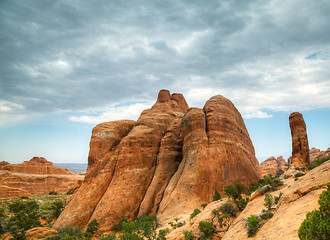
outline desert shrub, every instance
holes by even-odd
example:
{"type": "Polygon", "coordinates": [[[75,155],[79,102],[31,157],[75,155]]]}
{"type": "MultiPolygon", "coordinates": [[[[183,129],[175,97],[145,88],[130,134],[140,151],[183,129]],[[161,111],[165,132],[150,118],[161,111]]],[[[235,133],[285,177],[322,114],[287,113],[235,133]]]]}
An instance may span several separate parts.
{"type": "Polygon", "coordinates": [[[203,233],[203,236],[199,239],[211,239],[213,237],[215,229],[214,225],[210,222],[206,221],[203,221],[199,222],[199,223],[198,227],[201,233],[203,233]]]}
{"type": "Polygon", "coordinates": [[[9,203],[9,208],[10,216],[6,223],[6,227],[7,231],[11,233],[14,239],[25,239],[25,231],[32,228],[41,226],[39,219],[40,216],[39,211],[39,205],[36,201],[32,200],[28,201],[20,200],[16,200],[10,204],[9,203]]]}
{"type": "Polygon", "coordinates": [[[298,231],[298,235],[300,239],[304,240],[315,239],[329,239],[330,233],[330,185],[328,182],[327,186],[327,190],[322,192],[319,198],[318,202],[320,206],[318,210],[314,210],[307,213],[306,218],[302,223],[298,231]]]}
{"type": "Polygon", "coordinates": [[[259,218],[255,215],[249,215],[251,216],[247,218],[248,225],[247,223],[248,229],[248,237],[250,237],[254,236],[257,231],[259,227],[259,218]]]}
{"type": "Polygon", "coordinates": [[[82,239],[83,237],[83,229],[81,228],[75,227],[71,225],[70,226],[66,226],[62,228],[57,229],[58,233],[58,234],[47,237],[46,240],[51,240],[72,239],[82,239]]]}
{"type": "Polygon", "coordinates": [[[184,237],[184,239],[187,240],[194,240],[196,238],[193,233],[191,229],[190,231],[185,230],[183,231],[184,237]]]}
{"type": "Polygon", "coordinates": [[[166,237],[165,237],[169,232],[170,230],[167,228],[159,230],[157,240],[166,240],[166,237]]]}
{"type": "Polygon", "coordinates": [[[213,201],[217,201],[221,199],[221,197],[220,193],[216,190],[214,196],[213,197],[213,201]]]}
{"type": "Polygon", "coordinates": [[[258,190],[261,195],[262,193],[262,195],[270,191],[271,191],[271,187],[269,186],[265,186],[267,187],[264,187],[258,190]]]}
{"type": "Polygon", "coordinates": [[[124,218],[122,219],[121,219],[119,223],[113,226],[112,225],[111,231],[118,232],[123,230],[123,224],[124,222],[128,222],[128,220],[124,218]]]}
{"type": "Polygon", "coordinates": [[[201,204],[201,206],[204,210],[207,205],[206,202],[205,204],[201,204]]]}
{"type": "Polygon", "coordinates": [[[237,209],[233,206],[233,204],[227,202],[225,203],[221,206],[220,205],[219,211],[220,211],[224,214],[229,214],[234,217],[236,216],[237,209]]]}
{"type": "Polygon", "coordinates": [[[194,218],[194,217],[200,213],[202,212],[198,209],[194,209],[193,213],[190,214],[190,219],[194,218]]]}
{"type": "Polygon", "coordinates": [[[245,190],[245,186],[240,183],[236,183],[233,185],[229,185],[225,186],[224,191],[226,195],[233,198],[234,199],[242,198],[241,197],[241,192],[242,194],[245,190]]]}
{"type": "Polygon", "coordinates": [[[303,171],[306,170],[306,167],[295,167],[295,170],[303,171]]]}
{"type": "Polygon", "coordinates": [[[179,222],[179,219],[181,218],[174,218],[175,222],[176,223],[170,222],[169,221],[169,225],[173,227],[173,229],[178,228],[176,227],[181,227],[186,223],[184,222],[179,222]]]}
{"type": "Polygon", "coordinates": [[[248,195],[250,195],[254,192],[259,188],[260,188],[261,185],[260,184],[255,182],[251,182],[248,190],[248,195]]]}
{"type": "Polygon", "coordinates": [[[326,157],[318,160],[315,162],[317,163],[311,164],[307,167],[309,171],[310,170],[311,170],[325,162],[329,160],[330,159],[330,155],[326,157]]]}
{"type": "Polygon", "coordinates": [[[22,197],[19,198],[21,199],[28,199],[30,198],[26,196],[22,196],[22,197]]]}
{"type": "Polygon", "coordinates": [[[68,195],[72,195],[73,188],[72,188],[65,194],[68,195]]]}
{"type": "Polygon", "coordinates": [[[271,208],[274,202],[273,196],[271,194],[267,193],[265,196],[264,201],[264,206],[266,206],[268,210],[271,210],[271,208]]]}
{"type": "Polygon", "coordinates": [[[54,218],[58,218],[62,211],[63,211],[64,207],[64,203],[61,201],[54,201],[56,202],[52,202],[49,208],[49,211],[50,209],[52,213],[52,217],[54,218]]]}
{"type": "Polygon", "coordinates": [[[111,234],[102,235],[99,239],[100,240],[116,240],[116,234],[115,233],[111,233],[111,234]]]}
{"type": "Polygon", "coordinates": [[[305,174],[300,172],[298,173],[297,173],[294,175],[296,179],[297,178],[305,175],[305,174]]]}
{"type": "Polygon", "coordinates": [[[244,199],[242,198],[238,199],[237,200],[236,198],[235,203],[237,207],[240,211],[244,210],[244,208],[245,208],[247,204],[249,199],[247,198],[244,199]]]}
{"type": "Polygon", "coordinates": [[[283,194],[283,192],[280,192],[279,196],[274,196],[274,203],[277,204],[278,204],[279,200],[283,194]]]}
{"type": "Polygon", "coordinates": [[[260,215],[261,220],[262,219],[268,219],[273,217],[273,213],[271,212],[267,212],[260,215]]]}
{"type": "Polygon", "coordinates": [[[99,228],[99,224],[96,219],[93,219],[88,225],[86,231],[87,233],[91,233],[93,235],[97,232],[99,228]]]}
{"type": "Polygon", "coordinates": [[[118,238],[120,238],[120,240],[143,240],[143,238],[138,235],[134,233],[130,233],[126,232],[118,238]]]}
{"type": "Polygon", "coordinates": [[[49,193],[49,195],[58,195],[58,194],[55,190],[51,190],[49,193]]]}
{"type": "Polygon", "coordinates": [[[279,178],[284,172],[285,171],[279,170],[276,174],[275,178],[279,178]]]}

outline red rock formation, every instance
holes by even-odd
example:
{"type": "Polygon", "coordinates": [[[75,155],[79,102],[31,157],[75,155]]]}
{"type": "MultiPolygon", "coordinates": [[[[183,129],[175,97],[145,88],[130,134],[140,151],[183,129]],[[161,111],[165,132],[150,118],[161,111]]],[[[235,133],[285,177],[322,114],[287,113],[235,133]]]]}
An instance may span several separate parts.
{"type": "Polygon", "coordinates": [[[316,162],[318,160],[326,157],[330,155],[330,148],[326,149],[328,150],[322,151],[320,149],[316,149],[314,146],[311,150],[310,148],[310,163],[312,164],[316,162]]]}
{"type": "Polygon", "coordinates": [[[20,164],[10,164],[3,166],[0,172],[0,199],[15,197],[30,196],[38,194],[48,194],[52,189],[61,194],[68,192],[75,184],[78,180],[82,180],[84,176],[73,174],[69,170],[55,166],[44,158],[34,157],[30,161],[26,161],[20,164]]]}
{"type": "Polygon", "coordinates": [[[14,173],[36,174],[68,175],[72,175],[74,173],[72,173],[67,169],[55,166],[54,166],[52,162],[46,160],[45,158],[41,157],[33,157],[33,158],[20,164],[9,164],[1,168],[2,172],[3,171],[14,173]]]}
{"type": "Polygon", "coordinates": [[[84,227],[90,220],[97,219],[100,224],[100,231],[108,230],[123,218],[134,220],[138,214],[157,214],[164,222],[168,216],[172,217],[183,210],[190,211],[204,203],[212,200],[215,190],[222,191],[225,185],[241,182],[247,185],[252,181],[258,181],[257,169],[258,163],[254,155],[254,149],[240,114],[229,100],[221,96],[212,97],[206,104],[204,110],[193,108],[186,113],[188,106],[182,94],[171,94],[166,90],[161,90],[153,107],[142,112],[141,116],[131,129],[132,123],[118,121],[100,125],[94,128],[90,148],[89,167],[85,180],[64,211],[54,224],[54,228],[64,225],[73,225],[84,227]],[[100,129],[108,133],[112,131],[122,131],[123,134],[113,133],[116,137],[98,139],[97,135],[100,129]]]}
{"type": "Polygon", "coordinates": [[[306,125],[303,118],[302,114],[297,112],[294,112],[290,114],[289,118],[289,122],[291,130],[292,142],[292,158],[291,163],[293,167],[307,167],[310,163],[309,151],[308,140],[306,130],[306,125]]]}
{"type": "Polygon", "coordinates": [[[288,168],[287,163],[283,158],[282,156],[281,156],[276,159],[274,158],[276,157],[271,157],[267,159],[260,164],[258,168],[259,175],[262,177],[269,175],[276,176],[277,173],[286,171],[288,168]]]}
{"type": "Polygon", "coordinates": [[[9,163],[5,161],[1,161],[0,164],[0,170],[1,170],[3,166],[10,164],[11,163],[9,163]]]}

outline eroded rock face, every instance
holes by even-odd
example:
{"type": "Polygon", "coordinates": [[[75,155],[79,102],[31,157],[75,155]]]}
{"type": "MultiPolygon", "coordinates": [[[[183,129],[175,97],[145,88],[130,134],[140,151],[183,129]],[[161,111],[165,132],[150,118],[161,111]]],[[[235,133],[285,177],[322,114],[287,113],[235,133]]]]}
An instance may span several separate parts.
{"type": "Polygon", "coordinates": [[[48,161],[44,158],[40,157],[33,157],[30,161],[26,161],[20,164],[8,164],[2,167],[0,171],[0,199],[15,197],[30,196],[38,194],[47,194],[53,190],[61,194],[68,192],[78,181],[84,179],[84,176],[71,173],[68,169],[58,167],[53,165],[53,163],[48,161]]]}
{"type": "Polygon", "coordinates": [[[100,224],[100,231],[108,230],[123,218],[134,220],[138,214],[156,214],[162,222],[186,212],[191,213],[194,208],[212,200],[215,190],[222,192],[225,185],[241,182],[247,185],[252,181],[258,181],[257,167],[258,163],[254,155],[254,149],[241,115],[229,100],[220,95],[212,98],[205,104],[204,109],[190,108],[187,113],[188,106],[182,94],[171,94],[166,90],[161,90],[153,107],[144,111],[136,123],[125,123],[126,129],[122,134],[112,133],[116,138],[115,144],[109,143],[115,138],[97,138],[98,128],[105,132],[118,131],[123,127],[116,128],[112,125],[124,123],[120,121],[99,125],[93,130],[89,160],[89,168],[85,179],[67,207],[54,224],[54,228],[64,225],[73,225],[84,227],[95,218],[100,224]]]}
{"type": "Polygon", "coordinates": [[[311,147],[309,154],[310,152],[310,164],[312,164],[316,162],[316,161],[326,157],[330,155],[330,148],[326,149],[328,150],[322,151],[320,149],[316,149],[314,146],[312,149],[311,147]]]}
{"type": "Polygon", "coordinates": [[[2,167],[6,165],[11,164],[5,161],[1,161],[0,164],[0,171],[2,167]]]}
{"type": "Polygon", "coordinates": [[[287,163],[283,157],[281,156],[276,159],[275,157],[271,157],[267,159],[260,164],[258,168],[259,175],[262,177],[270,175],[275,176],[279,172],[283,172],[287,170],[288,168],[287,163]]]}
{"type": "Polygon", "coordinates": [[[289,122],[291,131],[292,141],[292,156],[291,163],[293,167],[306,167],[310,164],[309,149],[308,140],[306,130],[306,125],[303,118],[302,114],[298,112],[294,112],[290,114],[289,118],[289,122]]]}

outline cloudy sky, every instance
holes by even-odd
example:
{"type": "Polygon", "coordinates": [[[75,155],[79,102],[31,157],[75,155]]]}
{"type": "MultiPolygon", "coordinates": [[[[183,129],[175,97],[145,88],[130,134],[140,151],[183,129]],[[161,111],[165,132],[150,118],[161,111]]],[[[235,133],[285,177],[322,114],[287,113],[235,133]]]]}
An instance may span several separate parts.
{"type": "Polygon", "coordinates": [[[121,119],[137,119],[141,111],[154,103],[160,89],[183,93],[190,107],[201,107],[213,95],[220,94],[232,100],[242,114],[255,147],[258,159],[263,160],[268,156],[290,155],[291,139],[287,116],[293,111],[299,111],[303,113],[308,129],[310,146],[324,150],[330,146],[330,26],[330,1],[290,0],[248,1],[242,0],[182,1],[148,0],[141,1],[61,0],[0,0],[0,161],[21,162],[35,156],[43,156],[54,162],[87,162],[89,143],[92,128],[98,123],[121,119]]]}

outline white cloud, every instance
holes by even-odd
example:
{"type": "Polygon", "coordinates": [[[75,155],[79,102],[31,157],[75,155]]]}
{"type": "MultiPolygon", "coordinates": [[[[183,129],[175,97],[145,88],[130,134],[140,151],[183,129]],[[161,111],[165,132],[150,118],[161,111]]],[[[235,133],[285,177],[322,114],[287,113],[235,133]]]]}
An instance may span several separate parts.
{"type": "Polygon", "coordinates": [[[143,110],[150,108],[152,104],[150,103],[133,103],[133,104],[122,106],[113,106],[105,110],[101,115],[97,116],[90,116],[86,115],[77,117],[75,116],[69,117],[70,121],[79,122],[89,123],[92,124],[96,124],[109,121],[121,120],[125,119],[132,120],[137,120],[143,110]]]}

